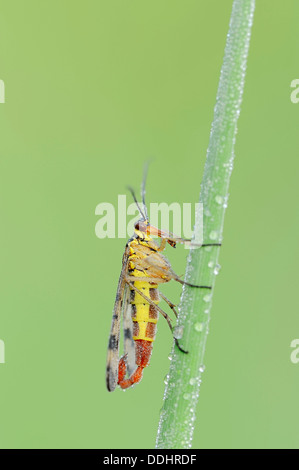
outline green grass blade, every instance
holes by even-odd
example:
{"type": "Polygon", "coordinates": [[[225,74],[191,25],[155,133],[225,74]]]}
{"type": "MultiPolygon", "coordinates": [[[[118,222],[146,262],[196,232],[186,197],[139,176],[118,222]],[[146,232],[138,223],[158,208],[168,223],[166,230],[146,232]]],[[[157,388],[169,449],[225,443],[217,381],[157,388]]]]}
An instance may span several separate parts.
{"type": "MultiPolygon", "coordinates": [[[[203,225],[204,243],[221,242],[222,236],[225,210],[227,205],[229,182],[233,166],[235,137],[242,98],[249,45],[255,2],[254,0],[234,0],[217,95],[213,121],[199,201],[203,204],[204,212],[203,225]]],[[[212,292],[208,290],[184,287],[179,312],[178,324],[184,327],[181,343],[189,350],[189,354],[183,354],[174,347],[168,380],[165,390],[163,407],[161,413],[156,445],[160,449],[191,448],[195,419],[195,412],[198,399],[210,313],[212,292]]],[[[186,281],[196,284],[214,286],[218,263],[219,247],[209,247],[190,250],[187,263],[186,281]]],[[[195,225],[195,239],[198,239],[199,227],[195,225]]]]}

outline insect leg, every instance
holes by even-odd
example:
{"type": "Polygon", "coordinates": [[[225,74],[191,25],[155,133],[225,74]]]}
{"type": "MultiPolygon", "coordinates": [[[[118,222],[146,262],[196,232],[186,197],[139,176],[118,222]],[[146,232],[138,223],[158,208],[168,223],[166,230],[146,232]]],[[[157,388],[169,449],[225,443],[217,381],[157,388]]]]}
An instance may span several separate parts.
{"type": "Polygon", "coordinates": [[[220,243],[205,243],[203,244],[191,242],[193,241],[190,239],[177,238],[173,238],[172,241],[178,243],[186,244],[190,246],[191,248],[194,247],[203,247],[218,246],[222,246],[222,244],[220,243]]]}
{"type": "MultiPolygon", "coordinates": [[[[175,308],[175,305],[163,294],[159,291],[159,292],[161,296],[173,311],[177,319],[178,315],[178,314],[175,308]]],[[[176,345],[180,351],[185,352],[183,353],[188,353],[188,351],[184,350],[180,345],[178,340],[174,335],[174,338],[176,345]]]]}
{"type": "Polygon", "coordinates": [[[159,252],[163,251],[165,248],[167,243],[167,239],[166,238],[162,238],[161,241],[160,245],[157,250],[159,252]]]}
{"type": "Polygon", "coordinates": [[[199,288],[212,289],[212,287],[211,286],[199,285],[192,284],[182,280],[178,277],[174,277],[173,279],[178,282],[182,284],[183,285],[187,285],[187,286],[199,288]]]}
{"type": "Polygon", "coordinates": [[[163,294],[159,290],[160,295],[173,311],[176,317],[178,317],[178,314],[175,308],[175,305],[163,294]]]}
{"type": "Polygon", "coordinates": [[[218,246],[219,246],[219,247],[223,245],[220,243],[208,243],[206,244],[202,244],[199,246],[203,247],[218,246]]]}
{"type": "MultiPolygon", "coordinates": [[[[168,282],[164,279],[161,279],[152,277],[148,277],[144,276],[146,277],[138,277],[138,281],[145,282],[154,283],[156,284],[168,282]]],[[[197,285],[192,284],[182,280],[177,276],[176,275],[172,278],[176,281],[184,285],[187,285],[191,287],[201,288],[212,289],[212,287],[211,286],[197,285]]],[[[137,280],[136,277],[132,276],[127,276],[126,279],[133,282],[137,280]]]]}
{"type": "MultiPolygon", "coordinates": [[[[166,320],[171,330],[173,329],[170,318],[154,301],[148,297],[138,288],[132,282],[128,280],[128,277],[126,277],[126,279],[131,289],[132,288],[134,290],[142,297],[151,305],[155,307],[162,315],[166,320]]],[[[136,281],[136,278],[133,279],[136,281]]],[[[138,280],[140,279],[139,277],[138,280]]]]}
{"type": "Polygon", "coordinates": [[[161,246],[163,242],[163,246],[162,250],[161,248],[157,251],[162,251],[165,247],[166,242],[167,243],[169,244],[173,247],[175,247],[177,243],[188,244],[192,247],[193,246],[201,247],[210,246],[221,246],[221,243],[211,243],[204,244],[192,243],[192,240],[179,237],[174,234],[170,232],[164,231],[154,226],[150,225],[148,225],[147,229],[147,233],[150,235],[158,236],[162,239],[161,246]],[[162,241],[165,240],[164,242],[162,241]]]}

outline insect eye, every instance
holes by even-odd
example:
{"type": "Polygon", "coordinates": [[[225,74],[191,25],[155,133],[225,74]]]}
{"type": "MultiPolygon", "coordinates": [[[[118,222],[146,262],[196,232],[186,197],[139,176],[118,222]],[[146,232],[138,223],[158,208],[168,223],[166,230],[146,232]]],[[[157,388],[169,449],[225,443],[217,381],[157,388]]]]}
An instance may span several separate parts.
{"type": "Polygon", "coordinates": [[[136,221],[135,228],[137,230],[138,230],[142,232],[146,232],[146,226],[144,222],[142,221],[138,221],[137,223],[136,221]]]}

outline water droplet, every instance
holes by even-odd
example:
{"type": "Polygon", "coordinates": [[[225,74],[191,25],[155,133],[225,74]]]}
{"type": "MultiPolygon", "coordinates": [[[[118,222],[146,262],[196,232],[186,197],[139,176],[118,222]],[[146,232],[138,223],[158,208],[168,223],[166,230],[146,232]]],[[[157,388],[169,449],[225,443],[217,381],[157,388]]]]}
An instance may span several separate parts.
{"type": "Polygon", "coordinates": [[[199,370],[202,374],[203,373],[205,369],[205,365],[202,364],[199,368],[199,370]]]}
{"type": "Polygon", "coordinates": [[[215,201],[220,205],[223,204],[224,199],[223,198],[222,196],[218,195],[215,197],[215,201]]]}
{"type": "Polygon", "coordinates": [[[181,324],[180,326],[176,326],[173,331],[173,334],[175,338],[180,339],[181,339],[183,335],[184,328],[181,324]]]}
{"type": "Polygon", "coordinates": [[[191,385],[195,385],[196,383],[196,378],[192,378],[189,380],[189,384],[191,385]]]}
{"type": "Polygon", "coordinates": [[[168,385],[169,378],[169,374],[167,374],[164,379],[164,384],[167,385],[168,385]]]}
{"type": "Polygon", "coordinates": [[[209,238],[212,240],[216,240],[218,235],[216,231],[211,231],[209,235],[209,238]]]}
{"type": "Polygon", "coordinates": [[[203,298],[203,299],[205,302],[209,302],[211,299],[211,294],[206,294],[203,298]]]}
{"type": "Polygon", "coordinates": [[[222,267],[218,264],[216,264],[213,272],[215,274],[213,275],[218,275],[221,268],[222,267]]]}
{"type": "Polygon", "coordinates": [[[185,400],[189,400],[190,398],[190,393],[184,393],[183,397],[185,400]]]}
{"type": "Polygon", "coordinates": [[[168,357],[169,360],[171,361],[173,359],[171,353],[168,357]]]}
{"type": "Polygon", "coordinates": [[[194,327],[197,332],[201,332],[203,329],[203,323],[199,322],[195,323],[194,327]]]}
{"type": "Polygon", "coordinates": [[[212,262],[211,260],[208,264],[209,269],[210,268],[213,268],[214,264],[213,260],[212,262]]]}

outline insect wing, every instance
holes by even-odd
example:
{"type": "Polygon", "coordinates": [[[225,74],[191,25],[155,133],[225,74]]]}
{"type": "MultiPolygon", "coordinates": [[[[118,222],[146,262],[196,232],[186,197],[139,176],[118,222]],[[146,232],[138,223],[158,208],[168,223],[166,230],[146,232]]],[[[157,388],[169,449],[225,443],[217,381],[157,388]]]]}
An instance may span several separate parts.
{"type": "Polygon", "coordinates": [[[130,302],[130,290],[128,285],[126,285],[124,294],[123,311],[123,319],[124,341],[124,354],[126,355],[127,371],[130,377],[136,369],[135,354],[135,343],[133,339],[133,331],[132,310],[132,306],[130,302]]]}
{"type": "Polygon", "coordinates": [[[117,385],[118,379],[119,348],[120,329],[120,325],[121,317],[123,311],[124,305],[124,295],[127,284],[126,283],[125,276],[127,272],[129,247],[127,247],[123,257],[123,265],[119,280],[116,297],[113,314],[109,341],[108,348],[107,360],[106,379],[106,383],[108,391],[114,391],[117,385]]]}

